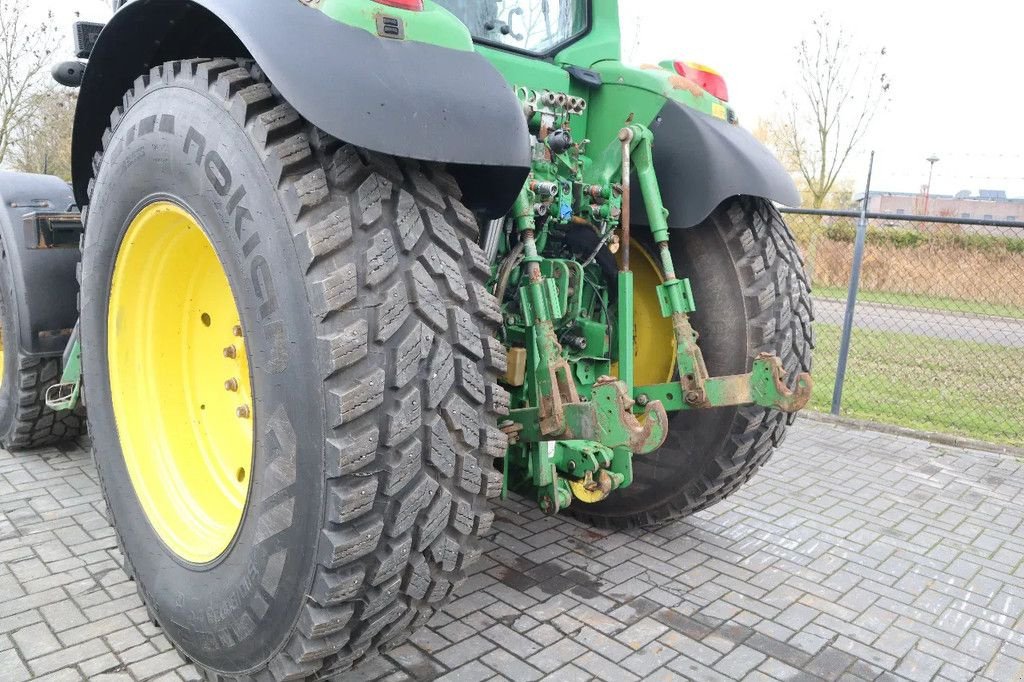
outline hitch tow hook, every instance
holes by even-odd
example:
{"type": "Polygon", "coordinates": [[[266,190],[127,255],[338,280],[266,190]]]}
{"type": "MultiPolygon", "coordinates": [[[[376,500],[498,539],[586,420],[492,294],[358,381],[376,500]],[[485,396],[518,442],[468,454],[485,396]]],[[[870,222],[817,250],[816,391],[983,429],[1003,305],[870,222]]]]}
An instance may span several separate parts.
{"type": "Polygon", "coordinates": [[[640,428],[632,431],[629,448],[634,454],[647,454],[656,450],[663,445],[668,433],[668,423],[667,412],[660,401],[653,401],[647,405],[644,413],[645,419],[642,425],[631,412],[628,418],[640,428]]]}
{"type": "Polygon", "coordinates": [[[624,383],[612,377],[600,377],[594,385],[593,400],[599,411],[603,412],[602,429],[608,431],[622,430],[617,434],[609,433],[606,442],[619,443],[635,454],[647,454],[661,447],[666,439],[668,431],[668,422],[667,413],[661,402],[656,399],[645,404],[642,421],[632,412],[635,402],[630,396],[624,383]]]}
{"type": "Polygon", "coordinates": [[[763,352],[755,359],[752,386],[754,402],[762,406],[773,407],[788,413],[797,412],[806,406],[810,399],[813,387],[813,381],[809,373],[803,372],[796,376],[796,389],[790,390],[785,383],[786,373],[779,356],[763,352]]]}

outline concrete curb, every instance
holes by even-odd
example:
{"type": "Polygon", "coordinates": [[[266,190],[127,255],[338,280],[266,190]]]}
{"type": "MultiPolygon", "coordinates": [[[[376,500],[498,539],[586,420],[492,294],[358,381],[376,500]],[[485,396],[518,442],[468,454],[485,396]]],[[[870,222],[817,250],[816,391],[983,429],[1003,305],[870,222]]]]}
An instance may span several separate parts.
{"type": "Polygon", "coordinates": [[[992,453],[1024,460],[1024,448],[1007,445],[996,444],[976,439],[950,434],[922,431],[896,425],[882,423],[829,414],[806,409],[801,415],[814,421],[831,424],[836,424],[867,431],[873,431],[916,439],[943,445],[992,453]]]}

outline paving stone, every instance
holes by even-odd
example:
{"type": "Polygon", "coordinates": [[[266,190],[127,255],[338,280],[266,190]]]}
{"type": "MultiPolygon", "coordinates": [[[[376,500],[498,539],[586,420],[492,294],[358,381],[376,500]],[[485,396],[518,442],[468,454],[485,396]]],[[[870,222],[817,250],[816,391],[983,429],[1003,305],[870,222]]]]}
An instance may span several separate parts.
{"type": "Polygon", "coordinates": [[[139,679],[143,679],[154,676],[166,671],[179,667],[185,663],[181,656],[175,651],[168,651],[141,660],[128,666],[129,671],[139,679]]]}
{"type": "Polygon", "coordinates": [[[796,603],[783,610],[778,616],[773,619],[775,622],[795,630],[800,630],[813,620],[819,614],[813,608],[802,603],[796,603]]]}
{"type": "Polygon", "coordinates": [[[564,638],[543,649],[538,653],[528,659],[529,663],[544,672],[551,673],[570,663],[587,651],[586,648],[569,638],[564,638]]]}
{"type": "Polygon", "coordinates": [[[527,633],[529,637],[543,646],[547,646],[563,638],[564,635],[557,630],[550,624],[545,623],[537,627],[527,633]]]}
{"type": "Polygon", "coordinates": [[[592,676],[586,671],[573,664],[569,664],[558,670],[542,678],[543,682],[590,682],[592,676]]]}
{"type": "Polygon", "coordinates": [[[805,666],[811,658],[809,654],[784,642],[758,632],[755,632],[743,642],[745,646],[760,652],[767,656],[781,661],[797,668],[805,666]]]}
{"type": "Polygon", "coordinates": [[[34,682],[83,682],[87,679],[76,668],[66,667],[61,669],[39,677],[34,677],[34,682]]]}
{"type": "Polygon", "coordinates": [[[86,679],[92,679],[104,672],[118,668],[121,663],[113,653],[106,653],[95,658],[82,662],[78,666],[86,679]]]}
{"type": "Polygon", "coordinates": [[[687,658],[681,654],[667,664],[667,668],[680,674],[685,680],[699,680],[702,682],[735,682],[735,681],[709,667],[687,658]]]}
{"type": "MultiPolygon", "coordinates": [[[[590,674],[606,682],[630,682],[640,679],[635,670],[627,670],[592,650],[579,657],[575,664],[590,674]]],[[[647,680],[653,679],[653,676],[647,676],[647,680]]]]}
{"type": "Polygon", "coordinates": [[[806,631],[800,631],[793,635],[787,643],[809,654],[813,657],[827,645],[829,638],[806,631]]]}
{"type": "Polygon", "coordinates": [[[539,679],[543,676],[540,671],[524,662],[523,658],[503,649],[495,649],[482,657],[481,661],[492,669],[517,682],[528,682],[539,679]]]}
{"type": "Polygon", "coordinates": [[[474,635],[446,649],[435,654],[435,657],[449,668],[457,668],[469,661],[477,659],[495,647],[494,643],[478,635],[474,635]]]}
{"type": "Polygon", "coordinates": [[[711,665],[722,657],[722,652],[693,639],[679,632],[670,630],[662,635],[658,640],[678,652],[704,665],[711,665]]]}
{"type": "Polygon", "coordinates": [[[877,649],[890,654],[899,658],[905,655],[910,651],[920,638],[916,635],[905,631],[897,627],[890,627],[885,630],[875,641],[873,646],[877,649]]]}
{"type": "Polygon", "coordinates": [[[439,682],[479,682],[483,680],[488,680],[494,676],[494,671],[482,663],[474,660],[455,669],[438,678],[439,682]]]}
{"type": "Polygon", "coordinates": [[[740,645],[722,658],[715,665],[715,670],[734,679],[740,679],[764,661],[767,657],[762,653],[745,645],[740,645]]]}
{"type": "Polygon", "coordinates": [[[42,606],[40,612],[53,632],[59,633],[65,630],[84,624],[88,622],[84,615],[72,600],[68,599],[42,606]]]}
{"type": "Polygon", "coordinates": [[[123,614],[119,614],[95,621],[59,633],[58,637],[65,646],[73,645],[91,639],[110,634],[131,626],[131,622],[123,614]]]}
{"type": "Polygon", "coordinates": [[[615,635],[615,639],[621,642],[634,651],[639,650],[668,630],[667,626],[651,618],[645,618],[615,635]]]}
{"type": "Polygon", "coordinates": [[[496,624],[483,632],[482,635],[520,659],[524,659],[537,652],[541,646],[506,626],[501,624],[496,624]]]}
{"type": "Polygon", "coordinates": [[[678,652],[660,641],[653,641],[648,644],[625,659],[620,663],[623,667],[643,677],[647,676],[656,669],[665,665],[677,656],[678,652]]]}
{"type": "Polygon", "coordinates": [[[21,660],[17,651],[11,649],[0,653],[0,680],[7,682],[21,682],[31,679],[32,676],[21,660]]]}
{"type": "Polygon", "coordinates": [[[60,650],[61,644],[53,635],[45,624],[39,623],[14,632],[12,638],[20,653],[25,659],[30,660],[60,650]]]}
{"type": "Polygon", "coordinates": [[[100,639],[94,639],[74,646],[61,649],[53,653],[29,660],[29,667],[36,676],[40,676],[80,662],[94,658],[108,652],[106,645],[100,639]]]}
{"type": "Polygon", "coordinates": [[[118,652],[118,656],[123,663],[130,664],[152,657],[156,656],[159,652],[153,644],[148,640],[123,652],[118,652]]]}
{"type": "Polygon", "coordinates": [[[602,657],[614,662],[618,662],[633,653],[633,649],[589,627],[585,627],[573,637],[576,641],[602,657]]]}
{"type": "Polygon", "coordinates": [[[916,650],[912,650],[905,655],[894,672],[915,682],[925,682],[934,678],[943,664],[942,660],[916,650]]]}

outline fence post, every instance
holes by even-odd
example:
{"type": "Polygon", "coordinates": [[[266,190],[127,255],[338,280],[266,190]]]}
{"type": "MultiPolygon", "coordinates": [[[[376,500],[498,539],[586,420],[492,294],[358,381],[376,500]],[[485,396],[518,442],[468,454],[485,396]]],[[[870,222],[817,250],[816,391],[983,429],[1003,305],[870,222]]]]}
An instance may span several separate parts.
{"type": "Polygon", "coordinates": [[[865,245],[868,222],[867,214],[873,168],[874,152],[872,151],[870,157],[869,167],[861,211],[857,227],[853,259],[838,360],[835,384],[832,398],[831,411],[832,415],[839,415],[840,411],[853,326],[856,301],[859,288],[859,282],[865,245]]]}

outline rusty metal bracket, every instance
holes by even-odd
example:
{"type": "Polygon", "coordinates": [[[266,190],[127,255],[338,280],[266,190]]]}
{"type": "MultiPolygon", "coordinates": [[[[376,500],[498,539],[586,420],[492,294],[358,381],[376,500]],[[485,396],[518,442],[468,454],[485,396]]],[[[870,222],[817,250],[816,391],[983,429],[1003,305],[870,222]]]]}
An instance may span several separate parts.
{"type": "Polygon", "coordinates": [[[609,376],[599,377],[594,386],[592,402],[598,411],[598,422],[603,438],[592,439],[609,447],[624,447],[634,454],[647,454],[659,448],[663,444],[668,432],[668,422],[667,413],[661,401],[650,401],[645,407],[642,421],[636,417],[633,410],[635,402],[629,392],[625,383],[609,376]]]}
{"type": "Polygon", "coordinates": [[[811,398],[813,387],[811,374],[804,372],[796,376],[796,389],[790,390],[786,384],[786,373],[779,356],[762,352],[755,360],[750,382],[754,404],[775,408],[788,413],[799,411],[805,407],[811,398]]]}
{"type": "Polygon", "coordinates": [[[654,400],[647,403],[641,416],[634,414],[634,401],[623,382],[610,377],[602,377],[594,386],[593,396],[590,401],[560,402],[565,429],[559,433],[547,433],[542,423],[540,407],[531,407],[512,410],[503,428],[507,433],[515,433],[518,443],[533,443],[558,440],[585,440],[594,442],[609,448],[624,448],[635,454],[645,454],[657,449],[663,444],[668,432],[667,412],[660,401],[654,400]]]}

